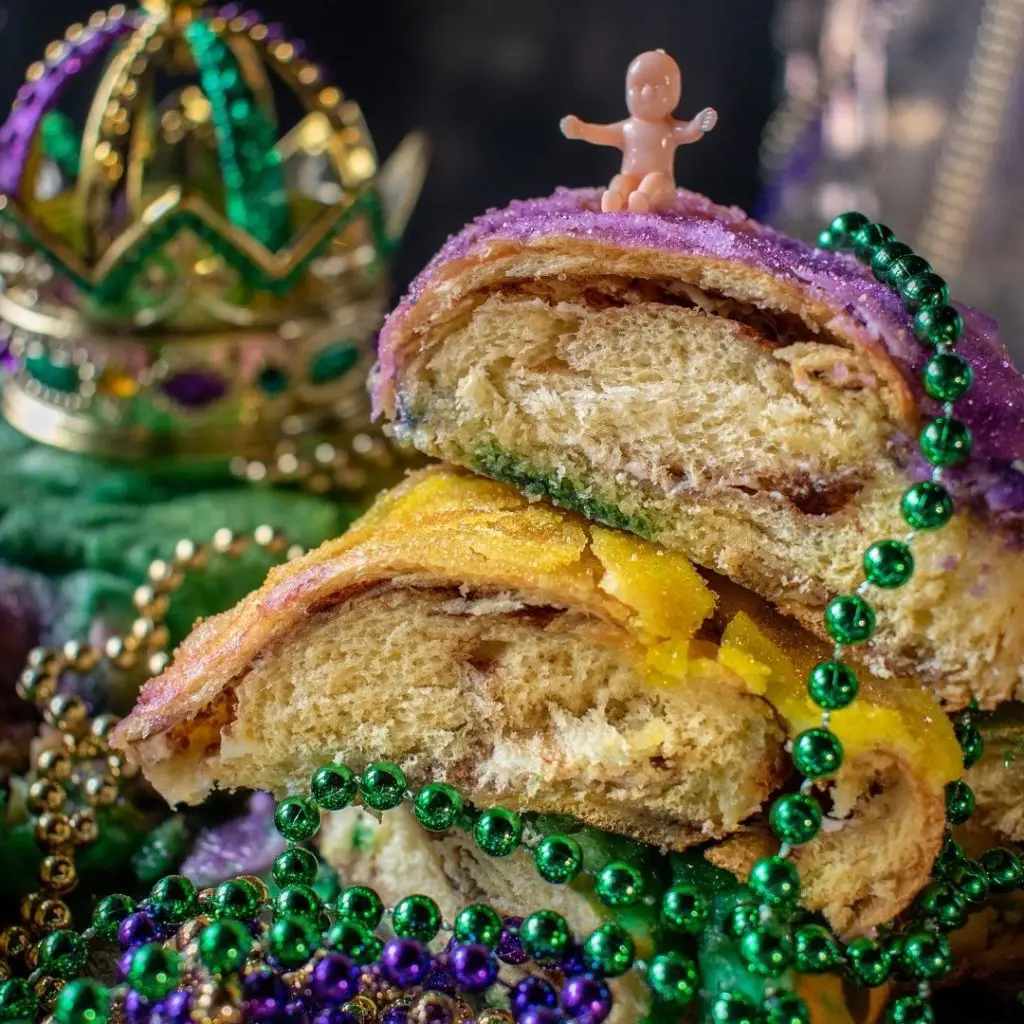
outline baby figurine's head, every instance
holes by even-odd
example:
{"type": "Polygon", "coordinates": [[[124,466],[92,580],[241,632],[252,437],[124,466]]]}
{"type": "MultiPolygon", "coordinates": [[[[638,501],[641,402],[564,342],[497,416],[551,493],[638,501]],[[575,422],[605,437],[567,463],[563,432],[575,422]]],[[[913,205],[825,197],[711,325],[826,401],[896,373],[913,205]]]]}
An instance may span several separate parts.
{"type": "Polygon", "coordinates": [[[679,104],[681,98],[682,78],[679,67],[675,61],[662,50],[643,52],[633,60],[629,66],[626,79],[626,101],[629,112],[632,116],[644,120],[659,120],[669,117],[679,104]]]}

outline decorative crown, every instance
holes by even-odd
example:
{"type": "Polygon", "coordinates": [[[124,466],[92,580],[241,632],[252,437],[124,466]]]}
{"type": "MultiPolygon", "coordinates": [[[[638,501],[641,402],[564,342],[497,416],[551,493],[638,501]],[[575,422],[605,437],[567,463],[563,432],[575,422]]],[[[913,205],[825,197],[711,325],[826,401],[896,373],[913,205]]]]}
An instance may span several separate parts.
{"type": "Polygon", "coordinates": [[[387,298],[386,266],[419,194],[426,165],[425,142],[409,135],[382,169],[360,110],[309,55],[305,44],[237,4],[215,8],[178,0],[147,0],[137,12],[118,5],[70,29],[30,68],[0,135],[0,311],[6,417],[38,440],[101,454],[157,454],[266,457],[283,435],[295,437],[331,418],[348,425],[363,417],[362,393],[370,346],[387,298]],[[99,74],[83,131],[59,110],[59,101],[99,74]]]}

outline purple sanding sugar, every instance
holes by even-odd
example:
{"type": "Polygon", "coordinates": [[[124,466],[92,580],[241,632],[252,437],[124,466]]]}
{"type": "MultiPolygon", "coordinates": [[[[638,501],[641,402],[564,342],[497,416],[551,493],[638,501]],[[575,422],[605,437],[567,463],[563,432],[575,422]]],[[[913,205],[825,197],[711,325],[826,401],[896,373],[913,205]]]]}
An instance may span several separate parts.
{"type": "MultiPolygon", "coordinates": [[[[910,319],[895,292],[879,282],[851,256],[812,248],[754,221],[739,209],[722,207],[695,193],[680,190],[675,209],[655,214],[600,213],[598,189],[559,189],[551,197],[513,202],[505,209],[489,211],[451,238],[418,277],[381,332],[374,398],[377,414],[396,375],[394,341],[407,314],[446,264],[466,258],[498,239],[526,244],[565,236],[621,248],[643,249],[737,261],[781,280],[795,282],[842,319],[844,332],[855,332],[866,347],[884,346],[909,380],[925,415],[935,415],[938,406],[922,393],[918,380],[928,354],[913,338],[910,319]]],[[[973,431],[975,460],[984,464],[984,476],[995,489],[995,503],[1024,510],[1023,477],[1008,463],[1024,458],[1024,381],[998,337],[995,321],[961,305],[967,330],[958,350],[972,364],[976,386],[957,406],[957,414],[973,431]]]]}

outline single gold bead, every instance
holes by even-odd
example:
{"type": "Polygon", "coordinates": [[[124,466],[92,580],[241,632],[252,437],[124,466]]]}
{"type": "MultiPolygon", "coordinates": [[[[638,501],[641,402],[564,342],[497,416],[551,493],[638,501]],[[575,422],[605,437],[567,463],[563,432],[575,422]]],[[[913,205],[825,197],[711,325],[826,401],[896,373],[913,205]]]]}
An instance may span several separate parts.
{"type": "Polygon", "coordinates": [[[19,911],[21,919],[27,923],[32,924],[37,906],[43,899],[41,892],[32,892],[23,896],[19,903],[19,911]]]}
{"type": "Polygon", "coordinates": [[[122,637],[111,637],[106,641],[104,649],[106,658],[117,667],[124,669],[130,668],[135,662],[137,658],[136,651],[137,645],[130,647],[122,637]]]}
{"type": "Polygon", "coordinates": [[[170,602],[169,596],[165,593],[159,592],[151,585],[144,585],[136,589],[133,596],[133,603],[140,613],[154,619],[162,619],[166,614],[169,608],[170,602]]]}
{"type": "Polygon", "coordinates": [[[463,1000],[455,1000],[454,1024],[470,1024],[474,1021],[475,1015],[473,1008],[463,1000]]]}
{"type": "Polygon", "coordinates": [[[510,1011],[502,1008],[494,1007],[490,1007],[485,1009],[477,1015],[476,1020],[477,1024],[514,1024],[514,1018],[510,1011]]]}
{"type": "Polygon", "coordinates": [[[103,756],[106,752],[108,746],[105,740],[99,739],[87,733],[78,737],[76,747],[76,756],[84,760],[94,759],[103,756]]]}
{"type": "Polygon", "coordinates": [[[260,547],[275,553],[286,550],[287,544],[287,538],[273,527],[268,525],[261,525],[254,530],[253,538],[256,544],[260,547]]]}
{"type": "Polygon", "coordinates": [[[78,641],[69,641],[64,645],[62,653],[65,660],[70,668],[75,671],[84,672],[95,668],[100,659],[100,652],[90,645],[84,644],[78,641]]]}
{"type": "Polygon", "coordinates": [[[45,669],[29,667],[22,672],[16,685],[16,691],[23,700],[36,704],[41,704],[51,699],[57,691],[57,677],[45,669]]]}
{"type": "Polygon", "coordinates": [[[53,664],[57,658],[56,652],[51,649],[42,646],[31,649],[27,657],[27,663],[28,667],[38,669],[44,669],[53,664]]]}
{"type": "Polygon", "coordinates": [[[15,959],[23,956],[31,946],[31,939],[28,931],[23,927],[16,925],[11,925],[0,931],[0,954],[8,959],[15,959]]]}
{"type": "Polygon", "coordinates": [[[134,763],[127,759],[126,755],[116,752],[108,755],[106,761],[109,772],[114,778],[129,780],[135,778],[138,774],[138,766],[134,763]]]}
{"type": "Polygon", "coordinates": [[[109,806],[116,802],[119,792],[116,782],[111,777],[104,775],[93,775],[85,780],[84,791],[87,802],[92,806],[97,807],[109,806]]]}
{"type": "Polygon", "coordinates": [[[54,748],[48,748],[39,753],[36,763],[38,772],[46,778],[63,781],[71,777],[71,760],[66,751],[54,748]]]}
{"type": "Polygon", "coordinates": [[[52,1012],[58,998],[67,981],[52,975],[43,975],[34,981],[33,989],[39,1001],[40,1007],[46,1014],[52,1012]]]}
{"type": "Polygon", "coordinates": [[[27,949],[24,957],[25,965],[30,972],[34,972],[39,965],[39,947],[38,943],[34,943],[27,949]]]}
{"type": "Polygon", "coordinates": [[[44,931],[53,931],[69,927],[72,920],[71,910],[62,899],[44,899],[37,905],[33,914],[33,923],[40,929],[44,931]]]}
{"type": "Polygon", "coordinates": [[[206,561],[206,553],[203,547],[192,539],[184,538],[177,542],[174,552],[174,560],[182,569],[192,569],[200,567],[206,561]]]}
{"type": "Polygon", "coordinates": [[[53,812],[46,812],[37,819],[35,827],[35,837],[38,844],[45,848],[55,848],[63,845],[71,841],[73,831],[69,817],[65,814],[53,812]]]}
{"type": "Polygon", "coordinates": [[[117,725],[121,721],[118,716],[111,714],[105,714],[97,717],[93,720],[90,727],[90,731],[93,736],[100,739],[105,739],[109,737],[117,725]]]}
{"type": "Polygon", "coordinates": [[[63,787],[58,783],[49,779],[39,779],[31,784],[28,791],[27,804],[30,813],[40,814],[46,811],[58,811],[66,800],[66,793],[63,787]]]}
{"type": "Polygon", "coordinates": [[[81,698],[71,694],[56,694],[48,702],[44,712],[44,717],[48,723],[61,730],[77,733],[85,727],[88,719],[87,709],[81,698]]]}
{"type": "Polygon", "coordinates": [[[200,915],[186,922],[178,929],[176,936],[176,942],[179,950],[183,950],[196,940],[201,932],[212,919],[205,915],[200,915]]]}
{"type": "Polygon", "coordinates": [[[82,809],[72,814],[68,820],[75,845],[88,845],[96,841],[98,837],[98,825],[94,811],[90,809],[82,809]]]}
{"type": "Polygon", "coordinates": [[[151,584],[159,591],[175,590],[182,582],[181,574],[175,571],[174,567],[168,562],[158,558],[152,562],[148,569],[147,576],[151,584]]]}
{"type": "Polygon", "coordinates": [[[55,855],[51,854],[42,861],[39,871],[39,878],[43,885],[56,892],[62,894],[71,892],[78,883],[78,875],[74,861],[66,855],[55,855]]]}
{"type": "Polygon", "coordinates": [[[240,555],[245,549],[247,545],[244,539],[237,536],[234,531],[227,528],[222,528],[215,532],[213,540],[213,550],[219,554],[226,554],[234,556],[240,555]]]}
{"type": "Polygon", "coordinates": [[[165,651],[158,651],[150,655],[147,664],[147,671],[150,677],[154,677],[162,674],[171,664],[171,656],[165,651]]]}

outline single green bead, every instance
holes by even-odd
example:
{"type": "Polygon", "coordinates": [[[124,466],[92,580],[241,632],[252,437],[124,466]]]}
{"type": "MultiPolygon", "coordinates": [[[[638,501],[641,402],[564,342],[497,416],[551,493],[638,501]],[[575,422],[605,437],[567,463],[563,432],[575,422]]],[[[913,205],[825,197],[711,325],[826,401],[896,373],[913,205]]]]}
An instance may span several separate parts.
{"type": "Polygon", "coordinates": [[[570,932],[564,917],[556,912],[549,910],[540,910],[528,916],[520,926],[519,937],[523,949],[529,957],[540,962],[555,960],[563,955],[570,943],[570,932]]]}
{"type": "Polygon", "coordinates": [[[267,937],[267,949],[271,958],[286,968],[297,968],[308,962],[320,945],[320,933],[308,919],[303,917],[282,917],[277,918],[270,927],[267,937]]]}
{"type": "Polygon", "coordinates": [[[871,270],[876,279],[886,284],[888,269],[892,263],[904,256],[912,254],[912,249],[905,243],[893,240],[878,246],[873,253],[870,262],[871,270]]]}
{"type": "Polygon", "coordinates": [[[887,226],[880,223],[869,223],[862,226],[853,233],[853,251],[857,259],[864,263],[870,263],[876,249],[894,239],[894,232],[887,226]]]}
{"type": "Polygon", "coordinates": [[[396,765],[389,762],[376,762],[368,767],[363,775],[360,790],[364,804],[378,811],[390,810],[402,803],[407,787],[407,781],[404,772],[396,765]]]}
{"type": "Polygon", "coordinates": [[[517,814],[507,809],[499,807],[487,810],[481,813],[474,827],[474,839],[482,851],[492,857],[505,857],[514,852],[520,844],[523,826],[520,818],[517,814]]]}
{"type": "Polygon", "coordinates": [[[760,926],[761,920],[759,908],[756,904],[740,903],[731,910],[725,922],[727,931],[734,939],[739,939],[749,931],[760,926]]]}
{"type": "Polygon", "coordinates": [[[320,814],[315,804],[307,798],[299,796],[289,796],[278,802],[275,812],[275,825],[279,833],[286,839],[293,842],[304,842],[316,835],[320,827],[320,814]]]}
{"type": "Polygon", "coordinates": [[[958,825],[967,821],[973,813],[976,805],[975,795],[969,785],[960,778],[947,784],[945,788],[945,800],[947,821],[954,825],[958,825]]]}
{"type": "Polygon", "coordinates": [[[808,693],[812,700],[822,709],[832,711],[847,707],[855,700],[859,690],[859,683],[855,673],[849,666],[842,662],[832,660],[819,663],[811,671],[808,682],[808,693]]]}
{"type": "Polygon", "coordinates": [[[823,778],[836,774],[843,762],[843,750],[841,742],[835,734],[825,728],[812,728],[798,735],[793,743],[792,756],[795,766],[806,778],[817,779],[823,778]]]}
{"type": "Polygon", "coordinates": [[[199,935],[199,955],[202,962],[212,974],[232,974],[242,968],[254,944],[253,937],[241,922],[233,919],[223,919],[207,925],[199,935]]]}
{"type": "Polygon", "coordinates": [[[884,540],[873,544],[866,549],[863,558],[863,567],[867,580],[874,585],[884,589],[893,589],[905,585],[914,573],[914,561],[911,551],[905,543],[895,540],[884,540]]]}
{"type": "Polygon", "coordinates": [[[338,897],[336,901],[336,909],[339,916],[349,918],[359,922],[369,929],[375,929],[380,922],[384,911],[384,904],[378,893],[373,889],[366,886],[357,885],[346,888],[338,897]]]}
{"type": "Polygon", "coordinates": [[[906,309],[912,313],[924,307],[940,306],[948,304],[950,295],[948,285],[945,280],[933,272],[927,271],[914,276],[904,282],[900,288],[900,297],[906,309]]]}
{"type": "Polygon", "coordinates": [[[747,996],[740,992],[720,992],[714,997],[710,1007],[710,1017],[714,1024],[762,1024],[762,1019],[757,1005],[747,996]]]}
{"type": "Polygon", "coordinates": [[[923,371],[923,383],[926,393],[935,400],[945,402],[954,402],[961,398],[972,386],[974,377],[973,370],[967,360],[953,352],[940,352],[930,358],[923,371]]]}
{"type": "Polygon", "coordinates": [[[944,872],[956,864],[966,861],[966,855],[961,846],[953,837],[951,833],[946,831],[935,866],[939,872],[944,872]]]}
{"type": "Polygon", "coordinates": [[[0,983],[0,1021],[35,1021],[38,1002],[36,995],[28,982],[19,978],[14,978],[0,983]]]}
{"type": "Polygon", "coordinates": [[[311,796],[318,806],[324,810],[333,811],[344,809],[352,803],[359,791],[359,784],[353,771],[345,764],[329,763],[318,768],[311,778],[311,796]]]}
{"type": "Polygon", "coordinates": [[[620,925],[610,922],[600,926],[583,941],[583,962],[588,969],[604,977],[617,977],[625,973],[633,965],[635,954],[635,946],[631,934],[620,925]]]}
{"type": "Polygon", "coordinates": [[[961,314],[950,304],[923,306],[914,316],[913,329],[916,338],[924,347],[935,348],[942,346],[953,347],[958,343],[964,333],[964,324],[961,314]]]}
{"type": "Polygon", "coordinates": [[[425,942],[432,940],[438,933],[442,919],[440,910],[434,900],[422,894],[415,894],[402,899],[394,908],[392,919],[392,926],[396,934],[405,938],[413,938],[425,942]]]}
{"type": "Polygon", "coordinates": [[[757,860],[751,870],[749,884],[756,894],[766,903],[774,907],[788,906],[794,904],[799,895],[799,876],[794,865],[789,861],[777,856],[769,856],[757,860]]]}
{"type": "Polygon", "coordinates": [[[891,955],[885,947],[867,938],[860,938],[852,941],[846,948],[846,974],[853,986],[867,988],[880,986],[886,982],[890,976],[892,968],[891,955]]]}
{"type": "Polygon", "coordinates": [[[253,883],[241,878],[235,878],[224,882],[217,886],[213,896],[212,909],[217,918],[228,917],[246,921],[252,919],[260,912],[262,905],[261,893],[253,883]]]}
{"type": "Polygon", "coordinates": [[[835,248],[835,239],[830,229],[825,228],[817,235],[817,247],[822,249],[831,250],[835,248]]]}
{"type": "Polygon", "coordinates": [[[111,999],[109,990],[97,980],[90,978],[79,978],[66,984],[58,996],[54,1006],[53,1017],[56,1024],[103,1024],[110,1019],[111,999]]]}
{"type": "Polygon", "coordinates": [[[612,908],[622,908],[636,905],[643,896],[645,886],[642,873],[634,866],[622,861],[608,863],[598,874],[595,883],[595,891],[600,901],[606,906],[612,908]]]}
{"type": "Polygon", "coordinates": [[[798,793],[784,795],[776,800],[770,811],[770,824],[775,835],[783,842],[793,845],[801,845],[811,840],[820,830],[822,819],[821,809],[813,797],[798,793]]]}
{"type": "Polygon", "coordinates": [[[579,873],[583,866],[583,852],[578,842],[570,836],[562,835],[552,835],[541,840],[536,849],[534,859],[538,874],[546,881],[553,884],[564,884],[573,880],[579,873]]]}
{"type": "Polygon", "coordinates": [[[477,944],[493,948],[499,943],[502,931],[502,919],[495,909],[485,904],[466,905],[457,915],[454,924],[454,936],[460,942],[468,944],[477,944]]]}
{"type": "Polygon", "coordinates": [[[935,1020],[934,1011],[927,1000],[919,996],[907,995],[895,999],[886,1010],[885,1024],[934,1024],[935,1020]]]}
{"type": "Polygon", "coordinates": [[[274,901],[274,913],[279,916],[304,918],[313,921],[317,920],[323,908],[319,895],[310,885],[296,883],[283,887],[274,901]]]}
{"type": "Polygon", "coordinates": [[[950,495],[941,485],[929,481],[925,481],[913,485],[904,493],[901,504],[901,509],[904,520],[915,530],[929,530],[941,528],[949,521],[953,514],[953,504],[950,495]]]}
{"type": "Polygon", "coordinates": [[[740,952],[752,972],[767,977],[776,977],[785,971],[793,960],[794,952],[793,944],[787,929],[771,924],[759,924],[758,926],[747,930],[740,940],[740,952]]]}
{"type": "Polygon", "coordinates": [[[987,871],[976,861],[967,859],[954,864],[945,871],[945,877],[952,884],[963,899],[970,904],[976,904],[984,902],[988,895],[990,887],[990,883],[987,871]]]}
{"type": "Polygon", "coordinates": [[[463,804],[462,797],[455,788],[445,783],[438,782],[427,785],[418,794],[414,802],[414,811],[417,819],[424,828],[433,832],[446,832],[454,826],[462,812],[463,804]]]}
{"type": "Polygon", "coordinates": [[[150,907],[155,919],[163,923],[179,924],[195,914],[197,909],[197,897],[195,885],[187,877],[180,875],[168,875],[156,882],[151,889],[150,898],[150,907]]]}
{"type": "Polygon", "coordinates": [[[913,253],[902,256],[891,262],[886,270],[885,283],[891,288],[899,292],[907,281],[916,276],[931,271],[931,266],[925,259],[913,253]]]}
{"type": "Polygon", "coordinates": [[[672,951],[654,957],[647,969],[647,982],[657,998],[674,1006],[684,1006],[689,1004],[697,993],[698,983],[698,971],[693,961],[679,953],[672,951]]]}
{"type": "Polygon", "coordinates": [[[862,213],[855,211],[849,211],[838,215],[831,221],[828,227],[832,237],[834,247],[842,251],[852,251],[855,243],[855,235],[858,230],[870,223],[868,218],[862,213]]]}
{"type": "Polygon", "coordinates": [[[86,941],[77,933],[69,929],[62,929],[51,933],[43,938],[37,948],[39,964],[48,974],[63,978],[71,978],[80,972],[86,962],[88,950],[86,941]]]}
{"type": "Polygon", "coordinates": [[[357,964],[366,964],[372,962],[378,954],[380,942],[366,926],[357,920],[350,918],[342,918],[334,923],[327,932],[326,943],[328,947],[344,954],[357,964]]]}
{"type": "Polygon", "coordinates": [[[684,932],[691,935],[697,935],[702,932],[710,916],[710,904],[707,896],[695,886],[687,884],[677,884],[668,889],[663,895],[661,905],[661,921],[668,929],[684,932]]]}
{"type": "Polygon", "coordinates": [[[124,894],[116,893],[103,898],[97,903],[92,916],[92,926],[95,932],[104,939],[111,940],[116,937],[120,923],[136,909],[136,903],[132,898],[124,894]]]}
{"type": "Polygon", "coordinates": [[[156,941],[139,947],[132,954],[126,980],[129,986],[146,999],[158,1000],[168,994],[180,981],[180,960],[177,954],[156,941]]]}
{"type": "Polygon", "coordinates": [[[826,927],[813,924],[804,924],[795,929],[793,934],[794,962],[796,970],[801,973],[814,974],[827,973],[837,968],[842,963],[842,953],[835,939],[826,927]]]}
{"type": "Polygon", "coordinates": [[[944,467],[950,467],[963,464],[969,457],[972,449],[973,441],[970,429],[962,422],[952,418],[941,416],[934,419],[923,428],[919,440],[920,449],[926,460],[933,465],[944,467]]]}
{"type": "Polygon", "coordinates": [[[903,942],[901,963],[910,978],[916,981],[930,981],[948,974],[952,967],[952,959],[948,941],[942,933],[920,931],[908,935],[903,942]]]}
{"type": "Polygon", "coordinates": [[[794,992],[783,992],[765,1001],[764,1007],[766,1024],[810,1024],[811,1018],[810,1011],[805,1000],[794,992]]]}
{"type": "Polygon", "coordinates": [[[984,741],[979,731],[970,721],[960,720],[954,724],[954,731],[963,755],[963,764],[966,769],[973,767],[980,759],[984,752],[984,741]]]}
{"type": "Polygon", "coordinates": [[[312,851],[301,847],[292,847],[283,851],[275,857],[272,868],[273,880],[280,887],[296,884],[310,885],[316,879],[319,869],[318,859],[312,851]]]}
{"type": "Polygon", "coordinates": [[[979,857],[979,864],[987,873],[991,891],[997,893],[1005,893],[1024,887],[1024,863],[1019,856],[1009,849],[1001,848],[993,848],[988,850],[979,857]]]}
{"type": "Polygon", "coordinates": [[[953,886],[944,881],[933,881],[923,888],[914,901],[914,910],[922,919],[935,921],[945,930],[954,930],[961,927],[966,923],[967,915],[964,902],[953,886]]]}
{"type": "Polygon", "coordinates": [[[828,633],[837,643],[848,645],[861,643],[870,639],[874,632],[876,623],[874,611],[868,602],[858,595],[847,595],[833,598],[825,608],[825,625],[828,633]]]}

